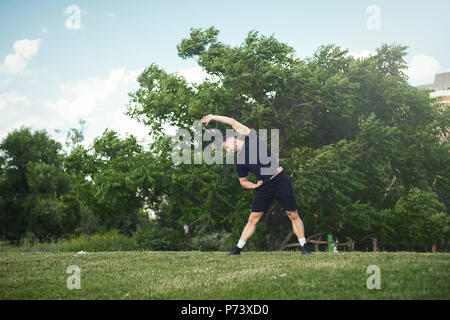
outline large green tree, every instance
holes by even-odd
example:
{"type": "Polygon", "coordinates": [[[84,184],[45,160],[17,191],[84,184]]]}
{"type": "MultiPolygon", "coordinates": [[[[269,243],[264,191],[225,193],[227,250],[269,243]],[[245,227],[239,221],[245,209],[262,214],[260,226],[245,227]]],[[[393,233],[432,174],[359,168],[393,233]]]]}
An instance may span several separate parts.
{"type": "Polygon", "coordinates": [[[28,128],[21,128],[9,133],[0,145],[0,233],[10,240],[17,240],[29,233],[40,238],[59,237],[73,232],[80,219],[79,206],[72,192],[73,177],[67,173],[63,166],[63,156],[60,143],[50,138],[46,131],[32,131],[28,128]]]}
{"type": "Polygon", "coordinates": [[[144,147],[138,143],[134,136],[127,136],[122,138],[114,131],[106,129],[102,136],[96,138],[91,146],[85,147],[81,143],[77,143],[65,160],[65,164],[69,172],[76,176],[74,187],[75,194],[79,200],[89,211],[93,218],[98,220],[105,229],[116,228],[123,232],[132,233],[140,222],[140,214],[144,206],[144,200],[151,201],[158,195],[158,183],[154,182],[163,174],[158,170],[154,170],[154,160],[151,153],[144,151],[144,147]]]}

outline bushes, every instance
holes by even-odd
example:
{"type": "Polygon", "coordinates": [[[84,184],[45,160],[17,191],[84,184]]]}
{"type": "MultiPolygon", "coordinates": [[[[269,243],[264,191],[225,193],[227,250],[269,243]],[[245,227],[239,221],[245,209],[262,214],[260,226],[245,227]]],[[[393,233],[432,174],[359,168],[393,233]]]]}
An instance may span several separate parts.
{"type": "Polygon", "coordinates": [[[192,250],[207,251],[224,251],[228,250],[230,246],[228,245],[227,241],[230,235],[218,232],[208,234],[203,234],[192,237],[189,246],[192,250]]]}
{"type": "Polygon", "coordinates": [[[81,204],[80,209],[80,213],[81,217],[80,222],[75,230],[74,234],[91,234],[99,233],[103,234],[109,230],[117,230],[119,233],[131,236],[140,226],[146,224],[148,221],[148,214],[141,209],[137,210],[130,210],[114,216],[108,217],[99,216],[95,214],[85,206],[81,204]]]}
{"type": "Polygon", "coordinates": [[[438,246],[448,240],[450,235],[450,220],[449,215],[445,212],[446,208],[438,199],[436,194],[430,190],[414,187],[409,190],[407,195],[401,197],[396,203],[393,209],[385,210],[385,215],[384,219],[387,227],[387,231],[385,237],[386,241],[397,243],[399,247],[414,248],[414,249],[423,247],[423,249],[430,248],[433,244],[438,246]]]}
{"type": "Polygon", "coordinates": [[[113,230],[103,234],[97,233],[93,235],[82,235],[78,237],[73,237],[67,240],[59,241],[49,246],[51,251],[68,252],[88,251],[88,252],[111,251],[126,251],[135,250],[136,246],[133,238],[119,233],[115,230],[113,230]]]}
{"type": "Polygon", "coordinates": [[[139,249],[160,251],[161,250],[167,250],[171,251],[186,250],[213,251],[222,251],[227,250],[229,246],[226,242],[229,238],[229,234],[225,232],[220,232],[212,230],[206,227],[201,227],[197,228],[192,237],[187,237],[183,232],[181,227],[177,229],[168,227],[160,227],[156,221],[152,221],[151,223],[137,231],[133,237],[139,249]]]}
{"type": "Polygon", "coordinates": [[[159,227],[156,222],[151,221],[148,225],[138,230],[134,235],[133,238],[136,244],[137,248],[145,250],[165,251],[163,250],[175,251],[182,250],[186,248],[187,242],[188,240],[182,232],[181,229],[179,230],[167,227],[159,227]]]}
{"type": "Polygon", "coordinates": [[[81,251],[90,252],[115,251],[131,251],[138,250],[161,251],[200,250],[201,251],[222,251],[227,250],[229,246],[226,242],[230,238],[228,233],[199,229],[192,237],[188,237],[183,233],[182,228],[177,229],[168,227],[162,227],[156,221],[151,221],[141,228],[132,236],[121,233],[116,229],[106,232],[100,232],[90,235],[86,234],[78,235],[74,235],[69,238],[65,239],[54,240],[49,243],[40,243],[35,234],[29,233],[14,245],[7,242],[1,243],[0,251],[51,252],[77,252],[81,251]]]}

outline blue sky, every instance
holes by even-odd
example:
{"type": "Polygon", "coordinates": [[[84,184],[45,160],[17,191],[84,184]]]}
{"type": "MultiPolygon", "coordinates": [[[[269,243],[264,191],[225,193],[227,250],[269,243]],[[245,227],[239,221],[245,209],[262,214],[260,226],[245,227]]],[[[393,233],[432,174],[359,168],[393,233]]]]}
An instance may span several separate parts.
{"type": "Polygon", "coordinates": [[[188,1],[110,1],[0,0],[0,139],[13,129],[24,125],[39,129],[46,128],[51,134],[56,128],[65,129],[76,126],[79,118],[87,120],[87,143],[107,128],[113,128],[122,133],[129,132],[141,137],[146,136],[145,128],[122,114],[128,99],[127,93],[136,88],[136,77],[141,69],[154,62],[168,72],[179,72],[192,81],[201,81],[202,74],[193,60],[183,60],[177,56],[176,45],[189,35],[190,28],[207,28],[214,25],[220,32],[218,40],[233,46],[240,45],[250,30],[257,30],[266,35],[272,35],[293,47],[299,57],[311,56],[320,45],[332,43],[348,49],[355,55],[371,53],[383,43],[397,43],[409,46],[407,59],[411,85],[431,83],[435,73],[450,71],[450,44],[448,40],[450,1],[431,0],[427,1],[369,1],[359,0],[337,1],[188,1]],[[373,12],[367,9],[375,5],[379,14],[375,17],[373,12]],[[378,28],[370,28],[370,21],[376,21],[378,28]],[[75,6],[78,11],[65,12],[71,6],[75,6]]]}

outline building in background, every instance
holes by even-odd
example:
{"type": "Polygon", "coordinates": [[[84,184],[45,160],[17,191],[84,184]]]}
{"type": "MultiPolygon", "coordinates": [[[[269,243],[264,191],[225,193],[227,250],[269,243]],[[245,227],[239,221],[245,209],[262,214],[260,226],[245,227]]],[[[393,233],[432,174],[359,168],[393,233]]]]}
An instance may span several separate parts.
{"type": "MultiPolygon", "coordinates": [[[[433,84],[429,84],[425,85],[417,86],[417,88],[430,90],[430,97],[434,98],[438,98],[438,110],[443,111],[447,109],[450,105],[450,72],[443,73],[439,73],[435,75],[435,79],[433,84]]],[[[450,133],[448,127],[446,133],[441,133],[440,136],[441,143],[448,143],[448,137],[450,133]]]]}

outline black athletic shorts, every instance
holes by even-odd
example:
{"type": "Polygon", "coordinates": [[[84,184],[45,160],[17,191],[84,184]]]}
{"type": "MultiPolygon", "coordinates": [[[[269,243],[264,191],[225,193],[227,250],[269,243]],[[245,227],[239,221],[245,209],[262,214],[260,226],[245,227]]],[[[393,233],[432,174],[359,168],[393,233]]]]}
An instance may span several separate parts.
{"type": "Polygon", "coordinates": [[[289,211],[295,211],[297,208],[296,200],[290,179],[284,171],[283,171],[278,174],[271,180],[268,180],[258,187],[254,189],[255,191],[254,197],[252,203],[252,212],[265,212],[268,210],[271,203],[273,199],[277,200],[284,210],[289,211]]]}

